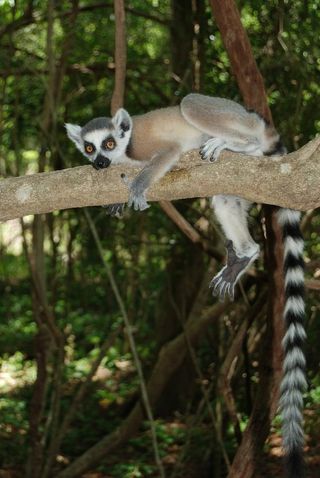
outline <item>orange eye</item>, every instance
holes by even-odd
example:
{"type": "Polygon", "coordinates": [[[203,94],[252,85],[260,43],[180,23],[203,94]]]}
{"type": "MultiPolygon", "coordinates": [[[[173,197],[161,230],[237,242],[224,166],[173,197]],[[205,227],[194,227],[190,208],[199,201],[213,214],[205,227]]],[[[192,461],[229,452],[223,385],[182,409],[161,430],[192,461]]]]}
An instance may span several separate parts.
{"type": "Polygon", "coordinates": [[[93,145],[89,144],[85,146],[85,151],[89,154],[93,153],[94,149],[93,145]]]}
{"type": "Polygon", "coordinates": [[[113,149],[115,146],[115,142],[113,140],[109,139],[110,140],[106,141],[105,146],[107,149],[113,149]]]}

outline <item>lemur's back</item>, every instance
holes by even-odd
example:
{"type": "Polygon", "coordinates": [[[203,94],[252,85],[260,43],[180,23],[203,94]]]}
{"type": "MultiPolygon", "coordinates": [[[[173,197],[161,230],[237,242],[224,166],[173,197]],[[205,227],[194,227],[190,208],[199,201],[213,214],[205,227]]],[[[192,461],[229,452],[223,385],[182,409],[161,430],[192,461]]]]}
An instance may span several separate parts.
{"type": "Polygon", "coordinates": [[[198,129],[187,122],[181,114],[180,106],[173,106],[152,111],[142,115],[132,116],[133,128],[130,146],[129,147],[129,156],[138,160],[150,160],[154,154],[171,146],[179,145],[182,152],[195,148],[199,148],[200,146],[208,136],[198,129]]]}

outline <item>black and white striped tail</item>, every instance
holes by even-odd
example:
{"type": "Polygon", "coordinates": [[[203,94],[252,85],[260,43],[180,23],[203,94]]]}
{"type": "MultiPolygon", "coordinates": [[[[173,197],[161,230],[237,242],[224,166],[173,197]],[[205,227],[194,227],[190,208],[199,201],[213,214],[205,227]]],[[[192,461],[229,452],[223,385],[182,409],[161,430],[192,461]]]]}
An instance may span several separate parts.
{"type": "Polygon", "coordinates": [[[304,283],[303,240],[299,226],[301,213],[290,209],[279,209],[278,214],[278,220],[283,230],[284,252],[285,299],[284,318],[286,331],[282,342],[284,354],[283,376],[281,387],[280,407],[282,418],[282,435],[283,445],[286,457],[288,478],[300,478],[304,476],[303,448],[304,444],[303,421],[303,394],[307,386],[305,374],[305,359],[303,351],[303,344],[306,337],[304,326],[305,305],[304,300],[304,283]]]}

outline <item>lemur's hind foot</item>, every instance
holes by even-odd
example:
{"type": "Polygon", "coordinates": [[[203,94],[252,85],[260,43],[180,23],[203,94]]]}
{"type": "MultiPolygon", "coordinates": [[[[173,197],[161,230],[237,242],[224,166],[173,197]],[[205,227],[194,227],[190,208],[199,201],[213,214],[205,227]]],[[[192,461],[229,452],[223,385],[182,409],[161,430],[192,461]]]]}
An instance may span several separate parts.
{"type": "Polygon", "coordinates": [[[218,159],[219,156],[222,151],[228,147],[225,142],[225,141],[219,138],[212,138],[208,140],[201,146],[200,151],[200,155],[203,161],[213,162],[218,159]]]}
{"type": "Polygon", "coordinates": [[[259,255],[259,251],[256,252],[251,256],[238,257],[234,249],[232,241],[228,241],[226,245],[227,253],[227,262],[223,269],[211,280],[209,287],[213,289],[213,295],[218,296],[221,301],[224,301],[227,296],[233,301],[234,297],[235,286],[242,274],[248,269],[251,264],[259,255]]]}

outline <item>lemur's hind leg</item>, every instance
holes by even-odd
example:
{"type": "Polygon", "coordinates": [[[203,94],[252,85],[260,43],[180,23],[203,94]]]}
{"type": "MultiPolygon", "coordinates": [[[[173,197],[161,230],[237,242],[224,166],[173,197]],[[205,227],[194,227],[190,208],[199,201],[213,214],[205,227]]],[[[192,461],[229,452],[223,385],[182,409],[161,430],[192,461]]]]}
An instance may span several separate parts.
{"type": "Polygon", "coordinates": [[[210,97],[195,94],[191,94],[183,98],[180,107],[182,116],[192,125],[204,133],[207,140],[201,148],[200,152],[203,158],[212,161],[217,158],[222,150],[226,149],[255,155],[258,149],[260,152],[266,141],[266,124],[260,116],[253,112],[249,112],[242,106],[230,100],[210,97]]]}
{"type": "Polygon", "coordinates": [[[233,301],[235,286],[239,279],[252,263],[259,256],[259,245],[254,241],[249,232],[247,221],[247,212],[250,204],[247,200],[232,196],[217,195],[212,198],[212,205],[214,208],[216,216],[221,225],[227,239],[227,263],[223,268],[211,281],[210,286],[213,290],[213,294],[219,296],[222,301],[227,295],[233,301]]]}

